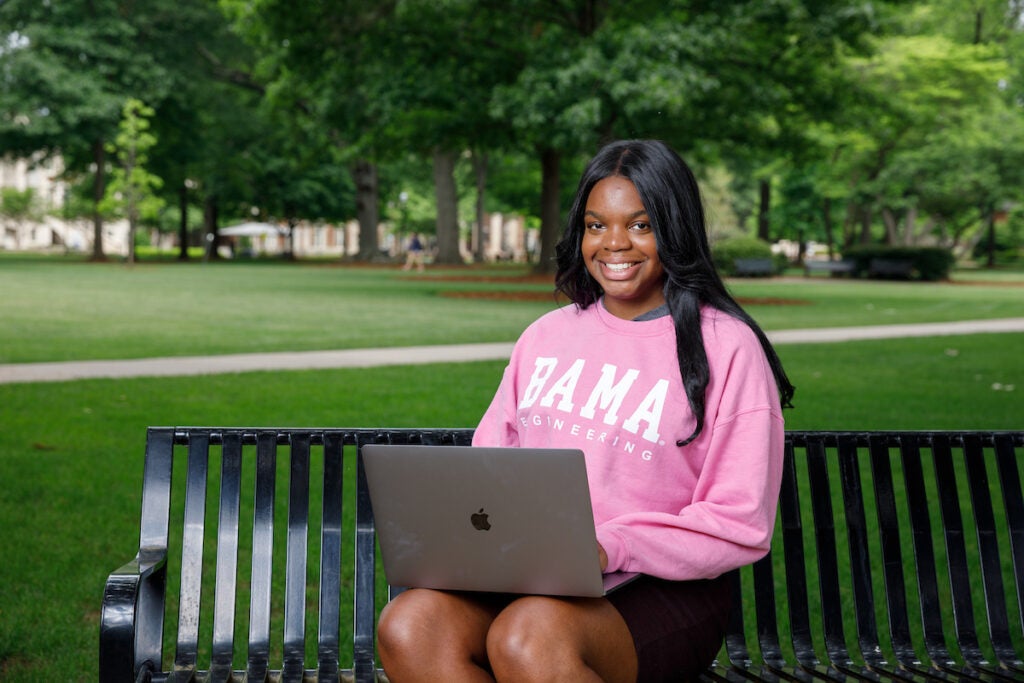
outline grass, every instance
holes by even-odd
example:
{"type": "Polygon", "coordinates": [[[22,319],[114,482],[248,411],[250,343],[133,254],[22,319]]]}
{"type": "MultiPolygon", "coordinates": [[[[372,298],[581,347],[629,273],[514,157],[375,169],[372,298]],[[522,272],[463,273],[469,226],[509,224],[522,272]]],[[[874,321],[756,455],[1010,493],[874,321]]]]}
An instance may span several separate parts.
{"type": "MultiPolygon", "coordinates": [[[[99,608],[104,578],[136,552],[145,426],[181,424],[325,426],[473,426],[490,399],[503,369],[500,361],[314,372],[265,372],[194,377],[0,385],[0,477],[6,489],[0,499],[0,528],[4,528],[5,556],[0,566],[0,681],[96,681],[99,608]]],[[[3,258],[1,262],[0,351],[3,362],[153,355],[511,339],[550,303],[458,299],[438,296],[441,291],[484,287],[544,290],[544,286],[431,279],[423,282],[391,270],[258,264],[124,266],[61,263],[3,258]],[[409,316],[396,325],[382,319],[401,314],[409,316]]],[[[778,347],[797,388],[796,409],[786,413],[790,429],[1021,429],[1024,334],[1001,334],[778,347]]],[[[1024,315],[1019,279],[997,285],[907,285],[813,281],[737,281],[740,296],[808,299],[812,304],[750,306],[769,329],[811,327],[813,307],[832,324],[871,324],[878,322],[1024,315]]],[[[505,277],[510,271],[499,268],[485,273],[505,277]]]]}
{"type": "MultiPolygon", "coordinates": [[[[135,266],[0,258],[0,320],[0,363],[126,358],[501,341],[513,340],[528,323],[555,305],[549,283],[521,279],[524,269],[513,267],[429,271],[423,278],[391,268],[257,262],[214,264],[143,263],[135,266]],[[506,301],[462,295],[513,292],[536,300],[506,301]]],[[[732,281],[732,288],[766,329],[830,327],[1024,316],[1024,273],[1011,282],[960,284],[889,283],[812,278],[732,281]]]]}

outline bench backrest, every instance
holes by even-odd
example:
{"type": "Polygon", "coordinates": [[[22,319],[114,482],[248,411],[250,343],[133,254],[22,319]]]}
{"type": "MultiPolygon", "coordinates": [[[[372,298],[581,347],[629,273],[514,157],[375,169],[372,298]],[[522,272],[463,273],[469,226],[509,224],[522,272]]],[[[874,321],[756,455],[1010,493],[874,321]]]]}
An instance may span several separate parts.
{"type": "MultiPolygon", "coordinates": [[[[1024,433],[861,433],[789,432],[776,536],[770,556],[732,575],[738,599],[720,665],[749,672],[885,669],[1019,667],[1024,600],[1024,499],[1020,488],[1024,433]]],[[[210,671],[215,681],[243,669],[253,681],[281,671],[281,680],[338,680],[342,673],[359,681],[375,680],[374,635],[376,615],[389,594],[376,565],[373,520],[357,450],[365,443],[469,444],[469,429],[261,429],[153,428],[147,436],[139,558],[162,557],[138,600],[133,669],[210,671]]]]}

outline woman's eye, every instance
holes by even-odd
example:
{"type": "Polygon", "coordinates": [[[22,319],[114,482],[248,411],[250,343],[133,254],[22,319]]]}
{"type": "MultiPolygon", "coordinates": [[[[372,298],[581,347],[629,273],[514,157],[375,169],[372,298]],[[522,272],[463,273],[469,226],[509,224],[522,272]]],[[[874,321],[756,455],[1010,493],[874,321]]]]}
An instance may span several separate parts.
{"type": "Polygon", "coordinates": [[[645,232],[650,230],[650,224],[641,222],[630,225],[630,229],[635,232],[645,232]]]}
{"type": "Polygon", "coordinates": [[[604,227],[602,224],[597,222],[593,222],[586,224],[586,230],[598,230],[604,227]]]}

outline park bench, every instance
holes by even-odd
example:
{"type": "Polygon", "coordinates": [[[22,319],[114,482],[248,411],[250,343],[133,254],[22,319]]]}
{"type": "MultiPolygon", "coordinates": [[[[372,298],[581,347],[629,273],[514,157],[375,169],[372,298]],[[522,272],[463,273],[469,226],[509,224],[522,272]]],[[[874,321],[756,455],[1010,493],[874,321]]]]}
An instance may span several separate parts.
{"type": "Polygon", "coordinates": [[[813,271],[827,272],[832,276],[840,276],[854,273],[856,269],[856,264],[851,260],[827,260],[805,259],[804,264],[805,276],[810,276],[813,271]]]}
{"type": "Polygon", "coordinates": [[[773,259],[768,258],[738,258],[733,260],[734,266],[734,274],[737,276],[771,276],[775,271],[773,259]]]}
{"type": "Polygon", "coordinates": [[[875,278],[909,279],[914,271],[914,264],[908,260],[875,258],[869,262],[868,273],[868,277],[875,278]]]}
{"type": "MultiPolygon", "coordinates": [[[[736,600],[725,645],[703,681],[1024,680],[1021,657],[1024,592],[1024,498],[1021,486],[1024,432],[793,432],[787,433],[777,529],[769,556],[730,575],[736,600]]],[[[103,598],[100,633],[100,680],[109,683],[136,681],[368,681],[385,680],[375,661],[375,618],[389,593],[376,563],[373,519],[358,453],[367,443],[469,444],[471,429],[324,429],[152,428],[147,432],[142,493],[141,537],[137,556],[109,575],[103,598]]]]}

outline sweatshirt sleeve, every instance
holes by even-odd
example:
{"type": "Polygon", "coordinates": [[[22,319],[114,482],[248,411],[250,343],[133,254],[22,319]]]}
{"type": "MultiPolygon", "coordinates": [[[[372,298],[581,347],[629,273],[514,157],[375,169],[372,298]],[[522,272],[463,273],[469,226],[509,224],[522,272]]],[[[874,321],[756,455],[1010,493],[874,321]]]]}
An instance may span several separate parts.
{"type": "Polygon", "coordinates": [[[507,447],[519,447],[519,439],[515,422],[516,418],[515,377],[515,355],[513,359],[505,369],[502,379],[490,405],[482,417],[474,433],[472,444],[476,446],[507,447]]]}
{"type": "Polygon", "coordinates": [[[784,422],[775,410],[766,408],[734,416],[713,428],[707,459],[699,477],[692,501],[677,513],[637,512],[619,516],[598,527],[596,536],[609,557],[608,571],[636,571],[672,580],[712,578],[732,569],[758,560],[768,552],[773,531],[781,473],[784,422]]]}
{"type": "Polygon", "coordinates": [[[774,377],[757,339],[745,325],[730,320],[705,327],[705,344],[708,352],[711,375],[707,393],[706,426],[699,437],[681,450],[694,449],[689,457],[702,457],[691,494],[679,510],[645,511],[640,503],[599,525],[597,535],[609,558],[609,570],[637,571],[672,580],[711,578],[764,557],[770,547],[781,481],[784,445],[784,425],[774,377]]]}

